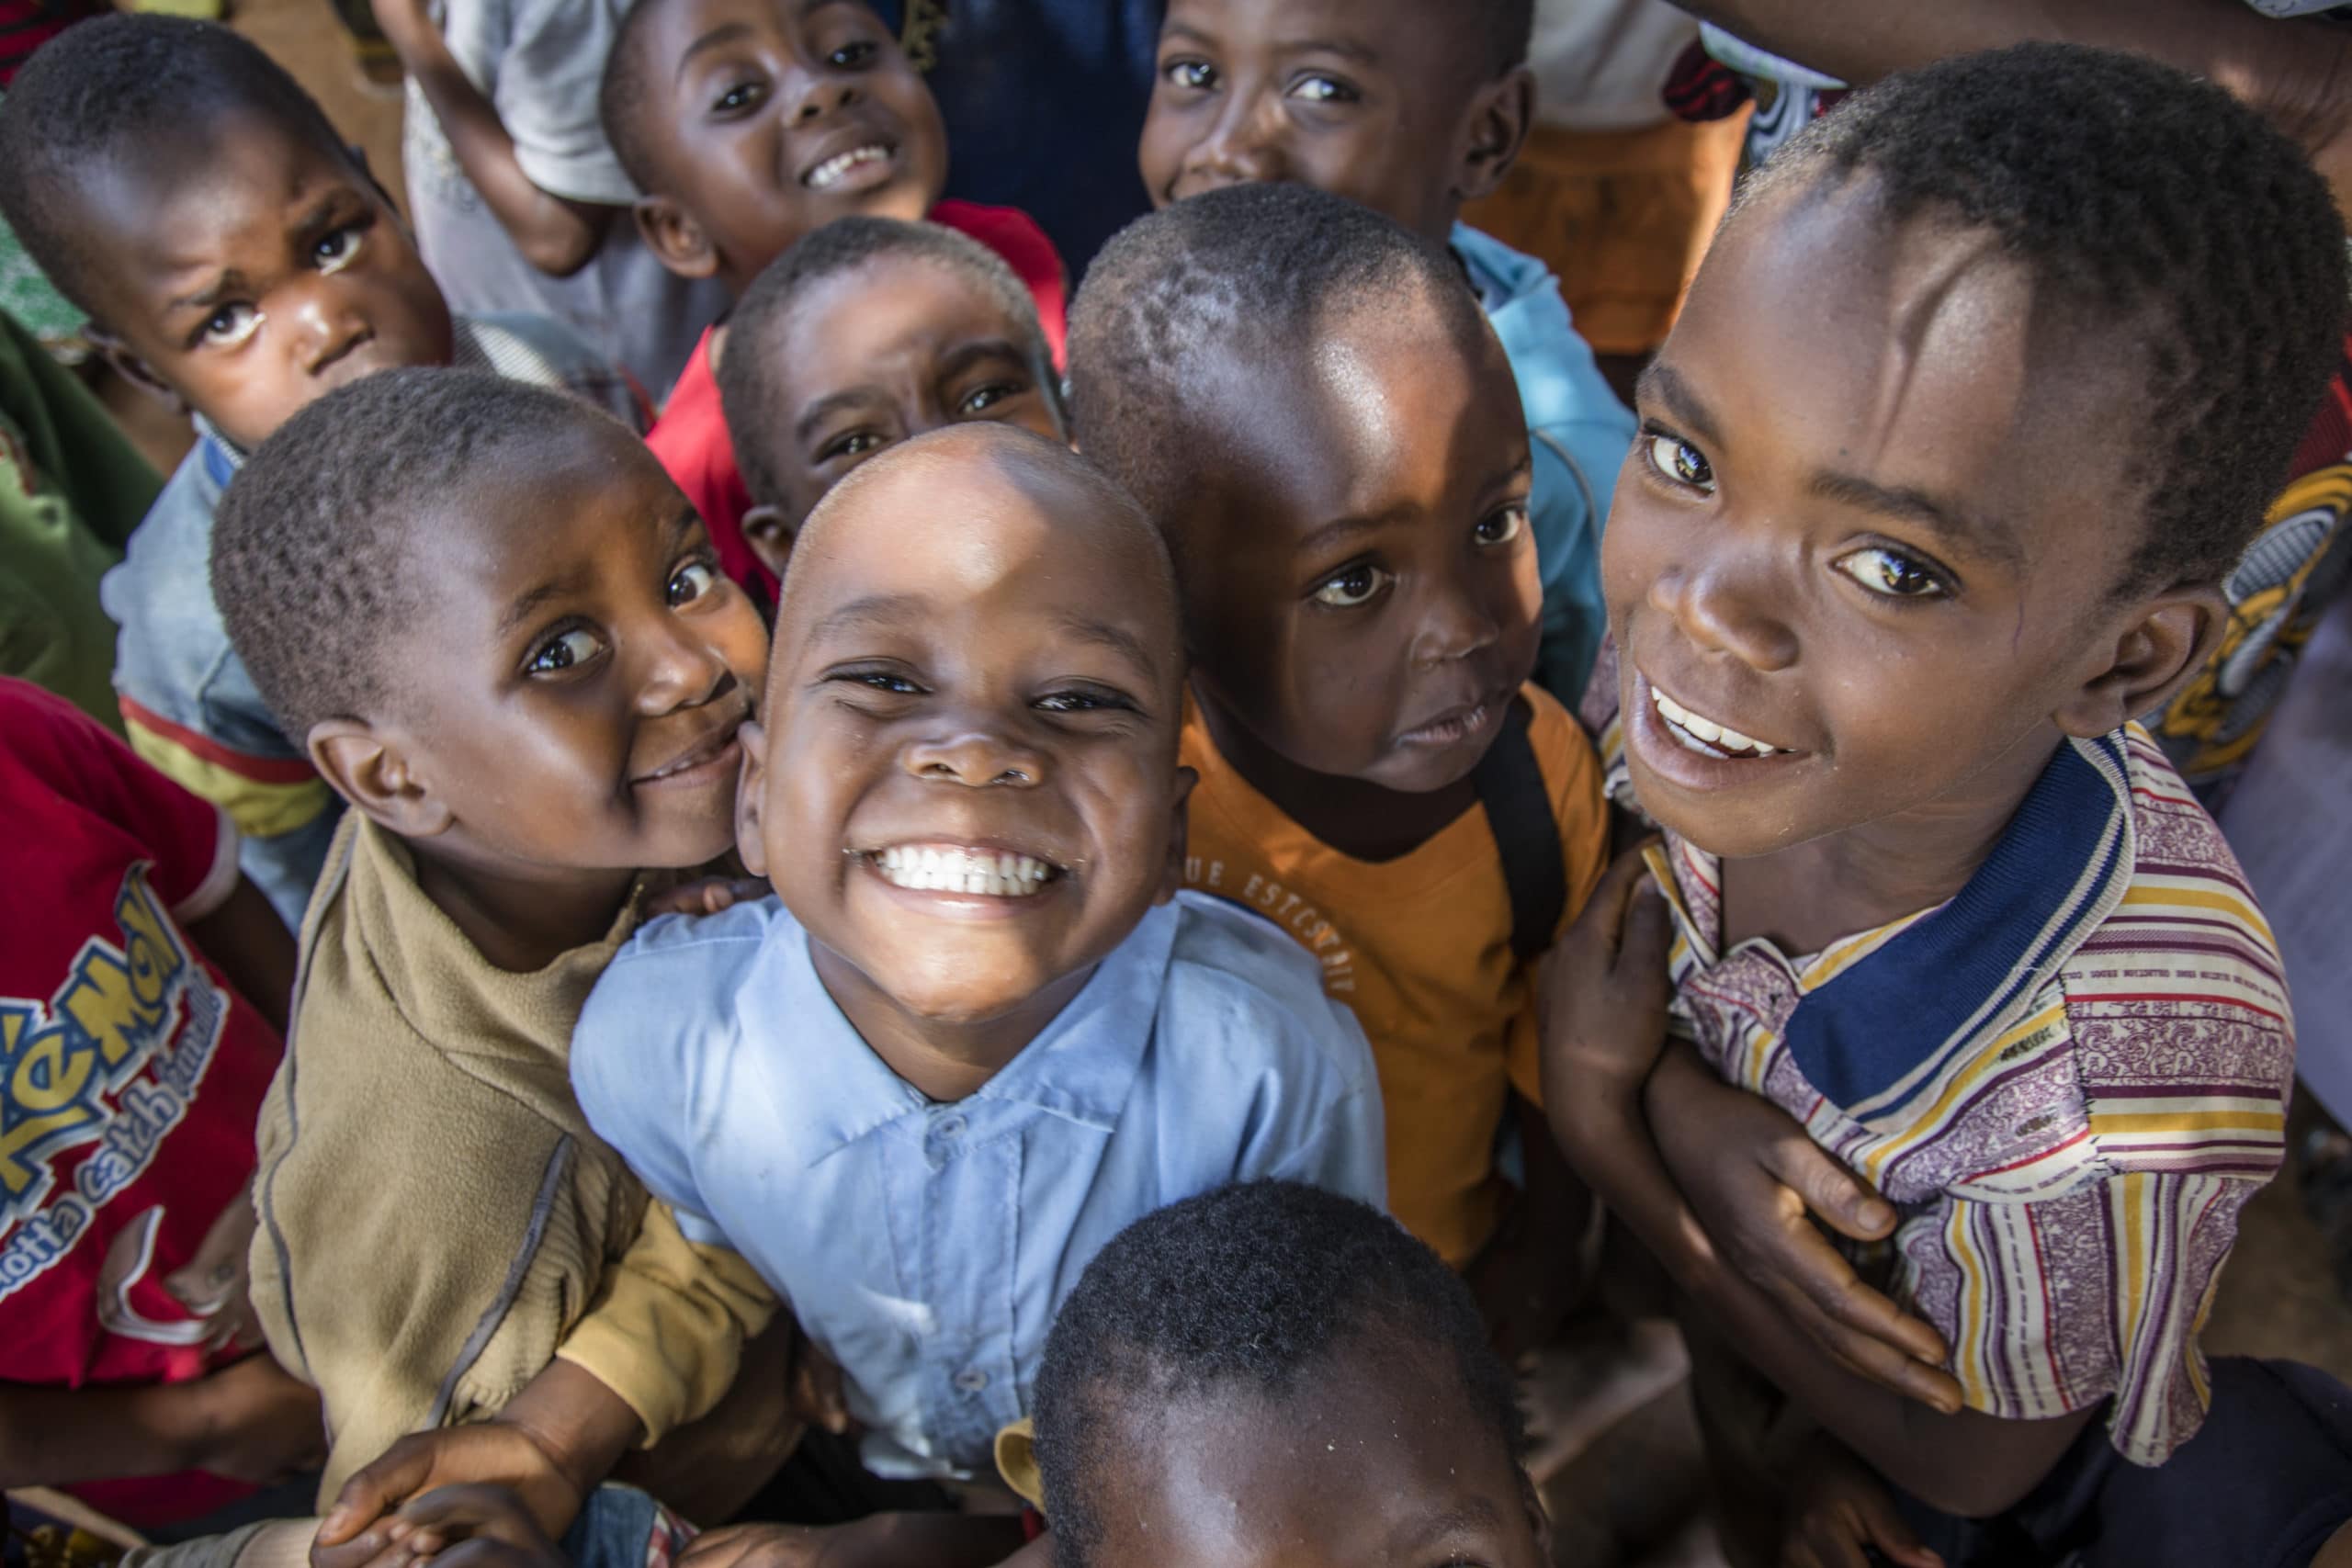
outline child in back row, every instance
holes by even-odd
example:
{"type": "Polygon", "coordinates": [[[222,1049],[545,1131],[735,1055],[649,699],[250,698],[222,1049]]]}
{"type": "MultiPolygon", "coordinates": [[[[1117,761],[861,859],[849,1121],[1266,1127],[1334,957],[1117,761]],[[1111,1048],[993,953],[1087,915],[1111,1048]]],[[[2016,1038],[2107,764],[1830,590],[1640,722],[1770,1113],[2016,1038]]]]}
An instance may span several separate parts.
{"type": "Polygon", "coordinates": [[[1564,1143],[1692,1298],[1699,1400],[1724,1471],[1756,1476],[1783,1408],[1821,1427],[1886,1478],[1946,1563],[2042,1562],[2090,1529],[2117,1467],[2173,1462],[2173,1546],[2182,1561],[2253,1561],[2224,1526],[2276,1465],[2199,1481],[2210,1379],[2197,1338],[2245,1203],[2278,1169],[2295,1052],[2271,936],[2218,831],[2133,718],[2180,688],[2225,631],[2222,582],[2248,541],[2333,369],[2347,294],[2343,231],[2325,186],[2289,141],[2219,90],[2125,55],[2041,45],[1949,62],[1867,92],[1804,132],[1742,193],[1639,395],[1645,439],[1621,482],[1603,560],[1616,649],[1594,689],[1634,803],[1668,830],[1648,859],[1649,925],[1671,925],[1671,953],[1614,991],[1591,966],[1564,976],[1549,1106],[1564,1143]],[[1735,1134],[1759,1118],[1780,1137],[1791,1121],[1889,1202],[1883,1283],[1941,1339],[1943,1371],[1925,1409],[1834,1364],[1797,1332],[1741,1262],[1694,1246],[1684,1195],[1713,1235],[1735,1134]],[[1657,1062],[1668,964],[1676,1043],[1657,1062]]]}
{"type": "MultiPolygon", "coordinates": [[[[719,278],[736,298],[796,242],[838,218],[855,215],[934,220],[967,232],[1002,254],[1030,290],[1057,357],[1061,344],[1066,285],[1060,260],[1041,229],[1019,211],[941,199],[948,154],[936,102],[890,30],[863,0],[635,0],[615,41],[601,88],[602,118],[615,152],[642,193],[636,215],[648,246],[679,276],[719,278]]],[[[706,521],[727,572],[768,603],[778,583],[744,540],[741,523],[751,507],[725,421],[717,377],[727,353],[729,326],[716,322],[692,355],[649,442],[706,521]]]]}
{"type": "Polygon", "coordinates": [[[628,384],[561,326],[535,317],[452,318],[389,200],[311,98],[254,44],[216,25],[141,14],[107,17],[66,30],[32,58],[0,106],[0,210],[44,268],[91,316],[98,341],[130,378],[168,396],[195,414],[198,437],[101,587],[105,610],[122,627],[116,680],[133,747],[171,777],[229,809],[245,836],[243,864],[291,927],[299,925],[339,811],[300,740],[278,723],[235,655],[205,583],[213,513],[245,454],[312,398],[385,367],[460,365],[573,391],[628,419],[638,415],[628,384]]]}
{"type": "Polygon", "coordinates": [[[1534,88],[1526,62],[1533,0],[1368,0],[1304,6],[1292,0],[1171,0],[1159,40],[1159,73],[1139,148],[1140,173],[1157,207],[1239,182],[1295,181],[1363,203],[1450,254],[1509,357],[1529,432],[1532,474],[1527,508],[1543,593],[1536,679],[1565,705],[1579,700],[1605,628],[1598,556],[1611,489],[1634,434],[1634,420],[1600,375],[1544,265],[1459,221],[1461,207],[1497,189],[1519,155],[1532,122],[1534,88]]]}
{"type": "Polygon", "coordinates": [[[795,534],[822,495],[859,465],[890,445],[952,423],[976,420],[1012,423],[1053,440],[1068,439],[1059,380],[1032,297],[999,256],[967,236],[935,223],[854,216],[835,220],[784,253],[746,292],[730,321],[731,349],[718,375],[729,429],[752,507],[743,519],[745,541],[768,571],[781,581],[795,534]]]}
{"type": "Polygon", "coordinates": [[[721,573],[692,510],[629,429],[567,398],[476,372],[397,370],[368,378],[305,409],[257,451],[227,491],[213,541],[212,581],[236,647],[270,706],[352,809],[338,830],[302,943],[302,979],[283,1067],[260,1111],[253,1298],[274,1353],[323,1394],[333,1438],[322,1501],[406,1433],[466,1422],[475,1448],[529,1447],[523,1390],[548,1369],[620,1392],[619,1410],[573,1472],[542,1480],[531,1498],[551,1533],[628,1447],[651,1442],[635,1474],[690,1517],[722,1519],[764,1482],[789,1452],[781,1326],[759,1337],[775,1301],[732,1252],[694,1246],[588,1124],[570,1089],[570,1035],[590,987],[640,920],[648,874],[703,866],[730,847],[741,731],[753,711],[767,646],[757,612],[721,573]]]}
{"type": "Polygon", "coordinates": [[[1601,874],[1607,824],[1597,762],[1574,720],[1532,680],[1539,636],[1537,564],[1527,524],[1531,448],[1507,358],[1449,254],[1364,207],[1299,186],[1253,186],[1196,197],[1135,223],[1099,255],[1076,306],[1071,356],[1072,413],[1080,446],[1137,495],[1178,559],[1193,659],[1182,757],[1201,779],[1192,796],[1184,884],[1266,914],[1318,959],[1327,994],[1353,1010],[1371,1042],[1386,1106],[1390,1204],[1408,1228],[1473,1279],[1505,1342],[1532,1349],[1557,1323],[1596,1219],[1531,1107],[1540,1092],[1531,968],[1601,874]],[[1516,1193],[1497,1148],[1524,1128],[1516,1193]]]}

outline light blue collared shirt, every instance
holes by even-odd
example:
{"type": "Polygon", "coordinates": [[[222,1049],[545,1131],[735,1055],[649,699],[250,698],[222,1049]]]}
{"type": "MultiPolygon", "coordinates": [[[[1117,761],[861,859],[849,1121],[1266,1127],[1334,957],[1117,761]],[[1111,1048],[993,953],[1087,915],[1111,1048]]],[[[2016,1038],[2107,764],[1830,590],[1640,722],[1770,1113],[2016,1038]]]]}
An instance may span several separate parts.
{"type": "Polygon", "coordinates": [[[703,919],[659,919],[631,940],[596,985],[573,1039],[572,1079],[590,1122],[674,1210],[690,1238],[735,1246],[789,1303],[810,1337],[843,1369],[852,1415],[871,1429],[865,1457],[881,1473],[985,1472],[998,1429],[1024,1415],[1052,1317],[1095,1252],[1137,1217],[1236,1179],[1292,1179],[1385,1205],[1383,1114],[1370,1052],[1351,1013],[1326,998],[1317,961],[1269,922],[1226,903],[1186,892],[1150,912],[1052,1023],[986,1086],[959,1103],[932,1103],[874,1055],[820,984],[804,931],[775,897],[703,919]]]}

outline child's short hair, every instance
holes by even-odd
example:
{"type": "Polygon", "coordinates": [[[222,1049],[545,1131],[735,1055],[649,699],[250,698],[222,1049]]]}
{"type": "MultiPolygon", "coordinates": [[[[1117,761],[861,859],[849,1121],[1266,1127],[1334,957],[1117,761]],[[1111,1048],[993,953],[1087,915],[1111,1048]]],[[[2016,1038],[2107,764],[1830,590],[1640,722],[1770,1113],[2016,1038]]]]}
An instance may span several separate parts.
{"type": "Polygon", "coordinates": [[[1115,1416],[1133,1403],[1154,1407],[1228,1386],[1269,1401],[1285,1399],[1339,1348],[1371,1335],[1450,1355],[1458,1368],[1464,1402],[1517,1461],[1526,1438],[1510,1373],[1494,1353],[1469,1290],[1436,1254],[1385,1215],[1360,1201],[1295,1182],[1260,1181],[1226,1187],[1161,1209],[1129,1226],[1091,1261],[1050,1330],[1035,1392],[1035,1451],[1060,1568],[1082,1568],[1102,1540],[1101,1523],[1090,1507],[1102,1487],[1094,1468],[1114,1458],[1122,1437],[1115,1416]]]}
{"type": "Polygon", "coordinates": [[[104,261],[83,245],[77,195],[93,165],[116,157],[142,162],[159,145],[200,146],[213,122],[229,113],[257,116],[279,125],[290,137],[351,161],[349,147],[314,100],[257,45],[218,23],[147,14],[117,14],[69,28],[40,49],[17,75],[0,105],[0,209],[36,264],[79,309],[100,319],[90,280],[104,274],[104,261]]]}
{"type": "Polygon", "coordinates": [[[217,512],[210,557],[211,590],[233,647],[287,734],[300,741],[322,719],[365,715],[381,703],[385,690],[384,630],[414,607],[407,568],[422,520],[446,513],[486,466],[521,459],[565,433],[616,421],[570,396],[481,371],[410,367],[377,372],[307,405],[255,450],[227,489],[217,512]]]}
{"type": "Polygon", "coordinates": [[[1200,366],[1244,348],[1254,358],[1286,357],[1306,349],[1337,312],[1410,299],[1433,302],[1468,350],[1487,329],[1458,265],[1448,254],[1369,208],[1305,186],[1265,182],[1215,190],[1140,219],[1113,239],[1092,263],[1070,314],[1069,413],[1078,446],[1119,479],[1162,527],[1170,526],[1190,485],[1191,455],[1179,437],[1198,392],[1200,366]]]}
{"type": "Polygon", "coordinates": [[[788,414],[780,405],[780,386],[786,368],[763,349],[808,288],[873,260],[888,257],[926,261],[965,276],[991,294],[1023,332],[1019,345],[1049,403],[1060,407],[1059,381],[1034,298],[1001,256],[971,237],[938,224],[856,215],[837,220],[797,242],[763,271],[731,312],[729,349],[717,372],[725,415],[742,479],[754,505],[780,505],[784,488],[766,458],[767,448],[788,414]]]}
{"type": "Polygon", "coordinates": [[[643,117],[649,107],[649,62],[643,58],[651,15],[666,0],[631,0],[616,29],[598,87],[598,115],[605,138],[623,171],[640,193],[651,190],[656,181],[643,127],[643,117]]]}
{"type": "Polygon", "coordinates": [[[2256,533],[2341,354],[2347,291],[2345,230],[2327,186],[2295,143],[2220,88],[2132,54],[2035,42],[1942,62],[1883,82],[1812,123],[1747,185],[1736,211],[1798,184],[1871,176],[1890,224],[1924,217],[1984,230],[2067,305],[2153,341],[2146,378],[2131,394],[2142,405],[2148,533],[2118,592],[2221,581],[2256,533]]]}
{"type": "Polygon", "coordinates": [[[1483,0],[1476,6],[1486,35],[1485,62],[1488,79],[1496,78],[1527,62],[1533,24],[1534,0],[1483,0]]]}

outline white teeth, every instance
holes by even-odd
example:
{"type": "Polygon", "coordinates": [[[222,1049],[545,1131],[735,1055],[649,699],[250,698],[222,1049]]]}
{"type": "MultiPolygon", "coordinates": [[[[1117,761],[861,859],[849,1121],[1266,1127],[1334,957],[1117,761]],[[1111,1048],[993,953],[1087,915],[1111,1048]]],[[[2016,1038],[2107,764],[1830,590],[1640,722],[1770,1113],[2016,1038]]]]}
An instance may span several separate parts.
{"type": "Polygon", "coordinates": [[[1729,752],[1750,752],[1758,757],[1771,756],[1780,749],[1756,740],[1740,732],[1690,712],[1654,685],[1650,687],[1654,704],[1676,732],[1676,738],[1692,750],[1701,750],[1701,746],[1690,744],[1693,740],[1729,752]]]}
{"type": "Polygon", "coordinates": [[[804,182],[811,189],[823,189],[838,183],[856,168],[869,163],[886,160],[891,155],[888,147],[876,144],[858,148],[830,159],[810,171],[804,182]]]}
{"type": "Polygon", "coordinates": [[[1026,855],[956,848],[894,847],[871,853],[869,857],[886,879],[896,886],[918,891],[939,891],[1006,897],[1032,895],[1055,874],[1054,867],[1026,855]]]}

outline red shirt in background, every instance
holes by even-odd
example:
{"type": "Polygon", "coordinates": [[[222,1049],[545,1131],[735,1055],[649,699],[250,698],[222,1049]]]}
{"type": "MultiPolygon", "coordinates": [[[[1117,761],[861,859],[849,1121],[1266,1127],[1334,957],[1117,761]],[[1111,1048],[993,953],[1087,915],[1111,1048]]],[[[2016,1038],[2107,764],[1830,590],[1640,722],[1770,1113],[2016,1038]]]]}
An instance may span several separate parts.
{"type": "MultiPolygon", "coordinates": [[[[0,1381],[52,1387],[173,1382],[198,1377],[244,1352],[201,1348],[207,1325],[164,1289],[164,1277],[191,1261],[217,1217],[244,1196],[255,1163],[254,1122],[283,1048],[275,1032],[189,943],[185,927],[218,908],[237,885],[237,839],[223,812],[178,787],[77,708],[22,680],[0,679],[0,1381]]],[[[148,1527],[210,1512],[252,1489],[200,1473],[74,1486],[71,1490],[126,1523],[148,1527]]]]}
{"type": "MultiPolygon", "coordinates": [[[[779,581],[751,550],[741,524],[752,504],[739,471],[708,349],[713,326],[703,333],[646,441],[703,518],[725,573],[765,603],[774,604],[779,581]]],[[[969,235],[1000,254],[1031,292],[1057,367],[1063,362],[1066,335],[1068,279],[1059,256],[1042,228],[1019,209],[946,199],[931,209],[929,220],[969,235]]]]}

